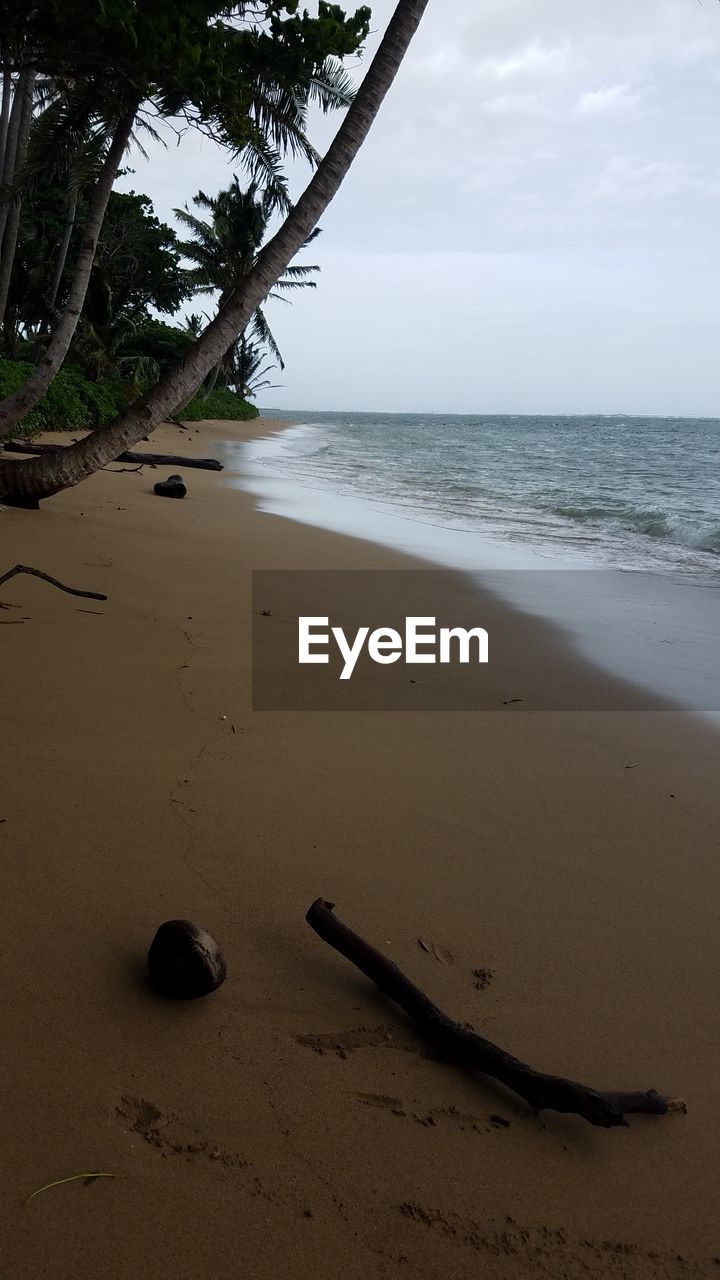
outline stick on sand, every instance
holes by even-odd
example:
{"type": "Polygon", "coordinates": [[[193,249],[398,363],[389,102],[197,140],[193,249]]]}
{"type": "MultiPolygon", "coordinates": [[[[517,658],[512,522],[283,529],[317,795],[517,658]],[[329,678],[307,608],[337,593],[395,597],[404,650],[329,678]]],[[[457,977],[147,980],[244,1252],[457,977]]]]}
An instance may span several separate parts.
{"type": "Polygon", "coordinates": [[[55,578],[43,571],[32,567],[21,565],[16,565],[0,577],[0,586],[17,575],[24,574],[34,576],[46,582],[64,592],[75,596],[103,601],[107,600],[107,595],[96,592],[71,588],[65,585],[55,578]]]}
{"type": "Polygon", "coordinates": [[[536,1111],[547,1109],[579,1115],[594,1125],[605,1127],[625,1125],[625,1113],[646,1113],[660,1115],[687,1108],[681,1100],[660,1095],[656,1090],[629,1092],[601,1092],[563,1077],[544,1074],[519,1061],[502,1049],[447,1016],[389,960],[333,915],[334,905],[319,897],[308,910],[306,920],[320,937],[354,964],[405,1012],[426,1040],[448,1061],[465,1069],[477,1070],[497,1080],[520,1096],[536,1111]]]}

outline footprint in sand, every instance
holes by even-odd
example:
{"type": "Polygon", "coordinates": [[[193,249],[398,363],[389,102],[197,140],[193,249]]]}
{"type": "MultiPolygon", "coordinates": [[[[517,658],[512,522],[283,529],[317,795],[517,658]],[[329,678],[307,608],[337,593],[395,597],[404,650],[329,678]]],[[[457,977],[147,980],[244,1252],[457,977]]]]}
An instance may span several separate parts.
{"type": "Polygon", "coordinates": [[[187,1127],[182,1125],[177,1116],[163,1113],[154,1103],[142,1098],[124,1095],[115,1109],[115,1118],[126,1128],[138,1134],[150,1145],[159,1150],[164,1157],[179,1155],[189,1159],[203,1157],[229,1168],[249,1168],[251,1163],[237,1154],[224,1150],[218,1146],[205,1141],[186,1141],[187,1127]],[[170,1126],[174,1132],[165,1132],[170,1126]]]}

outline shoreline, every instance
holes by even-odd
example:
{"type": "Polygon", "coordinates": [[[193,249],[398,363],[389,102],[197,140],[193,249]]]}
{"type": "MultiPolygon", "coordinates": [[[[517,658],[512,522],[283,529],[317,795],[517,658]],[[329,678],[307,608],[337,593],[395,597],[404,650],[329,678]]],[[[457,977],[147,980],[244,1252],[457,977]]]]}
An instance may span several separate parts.
{"type": "MultiPolygon", "coordinates": [[[[686,578],[656,569],[585,562],[575,549],[498,539],[487,531],[454,528],[411,508],[397,507],[379,495],[377,499],[337,490],[321,479],[314,484],[300,453],[300,479],[292,474],[297,442],[309,428],[298,422],[283,422],[279,431],[258,441],[258,448],[240,446],[241,487],[251,493],[263,510],[339,535],[367,541],[369,528],[374,543],[422,562],[426,567],[464,573],[478,592],[489,594],[517,614],[553,627],[559,643],[611,678],[643,691],[628,704],[628,709],[644,708],[655,700],[701,718],[718,721],[716,642],[720,617],[710,579],[689,574],[686,578]],[[283,441],[289,427],[291,444],[283,441]]],[[[226,448],[229,465],[237,450],[226,448]]]]}
{"type": "MultiPolygon", "coordinates": [[[[17,578],[3,592],[21,625],[3,627],[6,744],[0,834],[6,869],[8,974],[2,1060],[6,1091],[3,1232],[8,1276],[154,1277],[160,1274],[231,1275],[240,1256],[253,1276],[301,1278],[323,1272],[347,1276],[473,1277],[486,1266],[501,1280],[531,1275],[673,1277],[712,1275],[718,1246],[707,1181],[720,1133],[712,1094],[720,1031],[701,1011],[714,1007],[717,964],[717,737],[681,713],[514,712],[508,707],[482,713],[417,711],[412,715],[251,712],[248,703],[249,573],[260,567],[419,568],[411,557],[260,511],[252,498],[213,473],[189,472],[188,499],[174,504],[152,496],[155,473],[102,473],[40,510],[0,513],[6,561],[33,564],[78,587],[108,591],[96,617],[42,583],[17,578]],[[630,1129],[609,1134],[548,1112],[535,1118],[510,1095],[423,1057],[397,1011],[308,931],[303,913],[318,894],[336,899],[340,916],[383,949],[446,1010],[534,1065],[606,1088],[657,1088],[689,1098],[688,1116],[631,1120],[630,1129]],[[157,1002],[137,981],[138,968],[157,924],[173,916],[193,917],[219,937],[228,960],[229,980],[217,995],[188,1007],[157,1002]],[[115,1172],[115,1181],[57,1188],[22,1208],[18,1197],[83,1167],[115,1172]],[[480,990],[474,969],[493,972],[480,990]]],[[[489,602],[527,682],[542,681],[542,632],[498,601],[489,602]]],[[[277,420],[154,432],[154,448],[210,453],[213,438],[278,430],[277,420]]]]}

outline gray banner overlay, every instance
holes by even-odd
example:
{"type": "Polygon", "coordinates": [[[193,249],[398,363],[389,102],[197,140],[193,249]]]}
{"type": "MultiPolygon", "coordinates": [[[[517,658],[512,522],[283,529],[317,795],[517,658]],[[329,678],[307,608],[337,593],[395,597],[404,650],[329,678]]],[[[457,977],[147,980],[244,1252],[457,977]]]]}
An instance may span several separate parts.
{"type": "Polygon", "coordinates": [[[442,570],[362,571],[256,571],[253,575],[253,709],[259,711],[463,710],[558,711],[717,710],[720,706],[718,639],[720,635],[720,594],[715,583],[673,580],[649,573],[587,569],[483,572],[473,575],[442,570]],[[301,654],[326,660],[301,663],[301,654]]]}

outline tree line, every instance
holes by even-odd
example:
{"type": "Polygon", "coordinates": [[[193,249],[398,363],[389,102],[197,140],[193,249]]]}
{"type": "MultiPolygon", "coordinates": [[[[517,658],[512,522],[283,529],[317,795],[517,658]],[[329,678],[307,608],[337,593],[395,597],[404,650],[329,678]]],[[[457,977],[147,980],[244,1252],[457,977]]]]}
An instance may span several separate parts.
{"type": "Polygon", "coordinates": [[[342,61],[360,52],[369,30],[370,12],[365,5],[349,16],[338,5],[319,0],[316,17],[299,8],[298,0],[221,4],[216,0],[77,0],[73,6],[8,0],[0,38],[0,333],[6,354],[26,360],[28,375],[0,401],[0,438],[7,435],[33,411],[68,361],[96,381],[111,374],[124,384],[127,402],[82,440],[52,455],[12,462],[0,457],[0,501],[31,504],[83,479],[189,401],[203,385],[208,395],[220,384],[246,393],[267,383],[271,365],[282,361],[262,308],[267,298],[314,284],[315,267],[291,260],[309,242],[367,134],[422,16],[428,0],[400,0],[360,89],[354,96],[342,61]],[[211,137],[236,158],[244,176],[213,198],[198,192],[191,206],[177,212],[187,241],[158,221],[146,196],[112,190],[130,145],[156,135],[162,121],[211,137]],[[314,103],[325,112],[346,107],[345,118],[325,157],[320,158],[307,135],[308,112],[314,103]],[[152,310],[171,315],[196,291],[217,297],[217,313],[206,323],[196,314],[181,328],[152,319],[152,310]],[[316,171],[297,203],[291,203],[283,162],[288,155],[303,155],[316,171]],[[283,220],[269,240],[265,239],[274,216],[283,220]]]}

